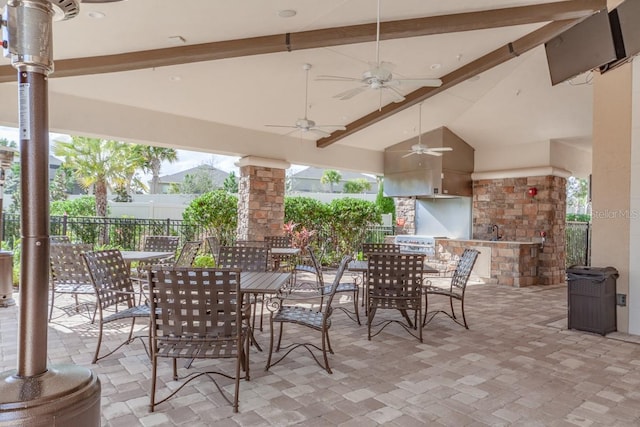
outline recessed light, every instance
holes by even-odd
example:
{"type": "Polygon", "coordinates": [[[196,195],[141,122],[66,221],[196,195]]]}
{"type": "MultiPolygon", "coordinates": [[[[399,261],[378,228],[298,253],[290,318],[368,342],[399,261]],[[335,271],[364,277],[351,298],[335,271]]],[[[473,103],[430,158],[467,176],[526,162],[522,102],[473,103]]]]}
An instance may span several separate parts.
{"type": "Polygon", "coordinates": [[[297,12],[296,10],[288,9],[284,10],[279,10],[277,13],[278,16],[284,18],[290,18],[296,16],[297,12]]]}
{"type": "Polygon", "coordinates": [[[431,64],[430,69],[432,70],[436,70],[440,68],[441,68],[441,64],[439,63],[433,63],[435,64],[431,64]]]}
{"type": "Polygon", "coordinates": [[[97,11],[90,11],[86,14],[91,18],[97,19],[101,19],[105,17],[106,16],[104,13],[97,11]]]}

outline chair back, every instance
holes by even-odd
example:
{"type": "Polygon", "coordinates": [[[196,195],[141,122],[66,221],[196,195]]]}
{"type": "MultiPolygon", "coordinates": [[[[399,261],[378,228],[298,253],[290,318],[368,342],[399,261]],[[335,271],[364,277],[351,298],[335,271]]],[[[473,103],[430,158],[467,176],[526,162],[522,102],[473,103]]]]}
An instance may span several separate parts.
{"type": "Polygon", "coordinates": [[[190,267],[192,266],[199,251],[202,245],[202,241],[189,241],[184,244],[182,248],[178,257],[175,262],[175,267],[190,267]]]}
{"type": "Polygon", "coordinates": [[[400,253],[400,245],[393,243],[362,243],[362,251],[365,259],[368,259],[368,255],[372,253],[400,253]]]}
{"type": "Polygon", "coordinates": [[[71,243],[69,236],[65,235],[53,235],[49,237],[50,244],[54,244],[67,243],[71,243]]]}
{"type": "Polygon", "coordinates": [[[99,307],[103,309],[121,304],[125,304],[129,307],[135,307],[135,298],[137,294],[134,290],[130,275],[130,271],[119,250],[115,249],[84,252],[83,256],[93,284],[95,289],[99,307]]]}
{"type": "Polygon", "coordinates": [[[274,247],[283,248],[287,248],[291,247],[292,240],[291,242],[291,236],[279,235],[264,236],[265,246],[268,248],[276,248],[274,247]]]}
{"type": "Polygon", "coordinates": [[[236,240],[234,246],[251,247],[255,247],[264,248],[267,246],[266,245],[265,241],[253,240],[236,240]]]}
{"type": "Polygon", "coordinates": [[[210,236],[205,238],[206,241],[208,245],[214,260],[217,260],[220,246],[220,242],[218,238],[214,236],[210,236]]]}
{"type": "Polygon", "coordinates": [[[156,235],[152,236],[146,236],[144,242],[143,251],[164,252],[175,252],[178,248],[180,239],[179,236],[171,236],[156,235]]]}
{"type": "Polygon", "coordinates": [[[393,307],[399,302],[416,298],[421,298],[422,292],[422,284],[425,254],[374,253],[370,253],[368,259],[368,270],[367,277],[369,290],[371,298],[379,300],[387,300],[387,302],[378,302],[378,305],[393,307]]]}
{"type": "Polygon", "coordinates": [[[331,306],[332,302],[345,271],[346,271],[348,264],[352,259],[352,255],[344,255],[341,260],[340,264],[336,272],[335,277],[332,283],[329,288],[329,292],[325,294],[326,301],[325,312],[325,318],[328,318],[332,310],[331,306]]]}
{"type": "Polygon", "coordinates": [[[451,283],[451,290],[457,289],[459,291],[463,294],[466,288],[467,283],[479,253],[479,251],[475,249],[466,248],[457,264],[452,276],[451,283]]]}
{"type": "Polygon", "coordinates": [[[267,271],[268,263],[268,249],[264,247],[246,246],[220,246],[217,263],[219,267],[228,268],[237,268],[243,271],[251,271],[256,272],[267,271]]]}
{"type": "Polygon", "coordinates": [[[85,262],[80,254],[94,250],[91,244],[57,243],[50,246],[51,277],[53,284],[92,284],[85,262]]]}
{"type": "MultiPolygon", "coordinates": [[[[198,341],[222,339],[240,339],[242,326],[242,312],[240,292],[240,269],[188,268],[162,269],[152,269],[149,274],[150,280],[150,298],[152,326],[151,330],[155,348],[157,351],[157,340],[173,341],[178,340],[191,340],[191,345],[198,341]]],[[[228,355],[225,357],[235,357],[235,355],[228,355]]]]}

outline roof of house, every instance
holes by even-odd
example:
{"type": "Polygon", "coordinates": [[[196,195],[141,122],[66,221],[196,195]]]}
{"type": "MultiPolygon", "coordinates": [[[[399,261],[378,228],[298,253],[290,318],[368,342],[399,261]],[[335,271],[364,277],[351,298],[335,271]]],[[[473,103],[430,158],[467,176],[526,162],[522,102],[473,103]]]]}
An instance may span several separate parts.
{"type": "Polygon", "coordinates": [[[159,183],[182,183],[187,175],[191,175],[201,170],[207,171],[210,175],[213,183],[216,185],[222,185],[224,181],[227,177],[230,174],[226,172],[209,165],[201,165],[196,167],[195,167],[178,172],[173,174],[161,176],[159,178],[159,183]]]}
{"type": "MultiPolygon", "coordinates": [[[[293,179],[315,179],[320,180],[324,173],[327,168],[320,168],[310,167],[291,175],[293,179]]],[[[349,181],[355,179],[363,178],[372,183],[376,183],[376,178],[368,174],[359,173],[355,172],[338,170],[342,177],[341,181],[349,181]]]]}

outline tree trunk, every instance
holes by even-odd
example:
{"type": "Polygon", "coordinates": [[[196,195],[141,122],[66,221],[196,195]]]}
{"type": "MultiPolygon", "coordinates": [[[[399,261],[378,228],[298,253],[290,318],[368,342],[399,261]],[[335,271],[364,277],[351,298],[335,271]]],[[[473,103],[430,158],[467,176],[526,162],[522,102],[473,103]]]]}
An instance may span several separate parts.
{"type": "MultiPolygon", "coordinates": [[[[95,192],[96,214],[97,217],[107,217],[107,185],[103,178],[102,180],[98,180],[95,184],[95,192]]],[[[104,245],[108,242],[107,230],[104,226],[98,236],[99,245],[104,245]]]]}

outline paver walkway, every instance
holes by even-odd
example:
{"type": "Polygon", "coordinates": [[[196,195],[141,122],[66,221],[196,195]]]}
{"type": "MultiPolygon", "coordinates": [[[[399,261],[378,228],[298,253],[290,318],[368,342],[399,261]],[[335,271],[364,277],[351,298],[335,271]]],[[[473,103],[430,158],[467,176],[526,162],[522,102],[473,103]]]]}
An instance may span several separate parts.
{"type": "MultiPolygon", "coordinates": [[[[102,423],[104,427],[145,426],[373,426],[377,425],[400,426],[640,426],[640,346],[618,332],[603,336],[566,329],[566,286],[517,288],[486,284],[468,286],[467,313],[471,330],[465,330],[444,316],[437,317],[425,330],[422,344],[394,324],[369,342],[366,336],[366,326],[358,326],[337,310],[331,332],[335,354],[329,359],[335,374],[329,375],[314,364],[306,352],[294,353],[268,372],[264,371],[266,354],[251,350],[252,380],[241,382],[240,413],[235,415],[207,378],[202,377],[152,414],[148,410],[151,365],[139,340],[93,366],[90,362],[96,339],[95,329],[81,316],[62,316],[49,326],[48,356],[51,364],[77,364],[95,369],[102,383],[102,423]]],[[[0,308],[0,371],[14,369],[16,362],[17,307],[0,308]]],[[[163,362],[159,393],[164,393],[164,381],[170,382],[170,364],[163,362]]],[[[267,329],[256,337],[267,349],[269,340],[267,329]]],[[[113,342],[107,337],[105,349],[113,342]]],[[[288,331],[307,335],[307,331],[288,331]]]]}

